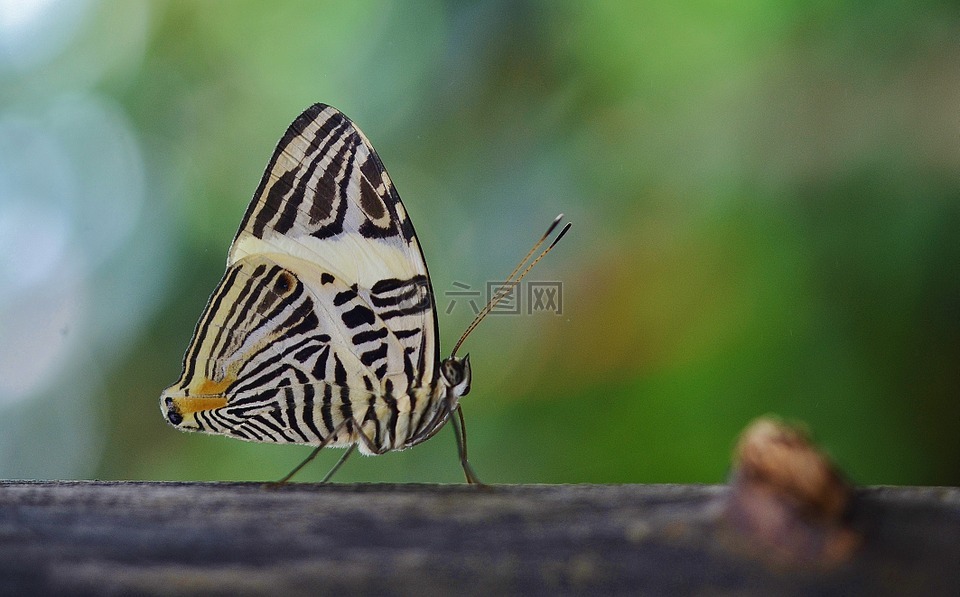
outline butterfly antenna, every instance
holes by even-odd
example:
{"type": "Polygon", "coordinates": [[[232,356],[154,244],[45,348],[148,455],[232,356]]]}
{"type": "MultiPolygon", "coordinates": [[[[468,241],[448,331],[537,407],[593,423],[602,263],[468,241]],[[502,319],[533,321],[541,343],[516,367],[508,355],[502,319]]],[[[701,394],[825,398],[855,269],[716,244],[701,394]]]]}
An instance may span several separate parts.
{"type": "Polygon", "coordinates": [[[565,216],[561,212],[552,222],[546,231],[509,275],[506,280],[497,290],[491,299],[477,315],[461,336],[455,345],[451,355],[455,356],[460,347],[469,335],[479,324],[495,307],[502,299],[506,297],[545,255],[550,252],[571,227],[571,223],[567,222],[549,246],[538,255],[524,268],[524,266],[549,237],[565,216]]]}

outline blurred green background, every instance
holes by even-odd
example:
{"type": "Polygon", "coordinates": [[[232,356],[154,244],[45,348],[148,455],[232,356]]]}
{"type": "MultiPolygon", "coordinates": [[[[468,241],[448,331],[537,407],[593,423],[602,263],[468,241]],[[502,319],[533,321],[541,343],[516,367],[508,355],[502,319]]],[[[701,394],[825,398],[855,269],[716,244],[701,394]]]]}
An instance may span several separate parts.
{"type": "MultiPolygon", "coordinates": [[[[505,275],[556,213],[565,211],[575,226],[530,279],[563,282],[563,314],[492,315],[467,343],[474,367],[473,392],[464,399],[472,463],[486,482],[722,482],[737,433],[752,419],[768,412],[804,422],[856,483],[960,484],[960,10],[950,1],[588,2],[172,2],[0,0],[0,478],[275,480],[310,450],[176,432],[159,416],[158,393],[175,380],[194,325],[223,270],[227,249],[277,140],[299,111],[317,100],[334,105],[355,120],[377,147],[416,224],[440,298],[457,282],[478,290],[505,275]]],[[[450,429],[406,452],[350,460],[338,481],[459,482],[462,478],[450,429]]],[[[463,301],[439,319],[446,353],[474,314],[463,301]]],[[[318,480],[341,452],[329,451],[297,479],[318,480]]]]}

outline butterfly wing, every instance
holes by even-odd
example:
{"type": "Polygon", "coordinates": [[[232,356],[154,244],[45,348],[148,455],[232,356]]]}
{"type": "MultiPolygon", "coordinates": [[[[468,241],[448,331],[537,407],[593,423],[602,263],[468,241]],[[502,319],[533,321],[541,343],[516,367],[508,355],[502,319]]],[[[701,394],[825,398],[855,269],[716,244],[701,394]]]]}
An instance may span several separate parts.
{"type": "MultiPolygon", "coordinates": [[[[276,148],[230,249],[228,266],[247,255],[278,253],[300,256],[311,262],[321,264],[340,280],[356,283],[360,288],[371,289],[378,284],[424,284],[430,290],[427,267],[412,223],[380,158],[367,138],[347,117],[333,107],[316,104],[302,113],[290,126],[276,148]]],[[[418,382],[433,381],[439,359],[436,315],[431,296],[431,307],[417,315],[417,329],[423,329],[422,338],[406,344],[424,352],[417,357],[418,382]]]]}
{"type": "MultiPolygon", "coordinates": [[[[419,424],[435,385],[438,357],[435,309],[429,277],[416,234],[390,178],[371,144],[353,123],[334,108],[317,103],[296,119],[278,144],[231,247],[226,272],[209,301],[186,354],[181,379],[165,391],[160,400],[167,420],[182,429],[233,435],[243,439],[289,443],[317,443],[350,419],[358,421],[376,446],[399,445],[419,424]]],[[[356,442],[355,430],[346,423],[342,444],[356,442]]]]}

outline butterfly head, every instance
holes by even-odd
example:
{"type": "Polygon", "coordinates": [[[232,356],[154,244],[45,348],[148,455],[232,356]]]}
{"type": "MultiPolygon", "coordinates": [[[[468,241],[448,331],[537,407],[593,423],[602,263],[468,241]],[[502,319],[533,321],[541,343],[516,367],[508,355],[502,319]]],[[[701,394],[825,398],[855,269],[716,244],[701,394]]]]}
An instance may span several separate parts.
{"type": "Polygon", "coordinates": [[[472,376],[469,355],[466,355],[462,358],[452,356],[442,361],[440,368],[440,376],[442,383],[446,386],[448,399],[453,400],[455,404],[459,397],[469,394],[472,376]]]}

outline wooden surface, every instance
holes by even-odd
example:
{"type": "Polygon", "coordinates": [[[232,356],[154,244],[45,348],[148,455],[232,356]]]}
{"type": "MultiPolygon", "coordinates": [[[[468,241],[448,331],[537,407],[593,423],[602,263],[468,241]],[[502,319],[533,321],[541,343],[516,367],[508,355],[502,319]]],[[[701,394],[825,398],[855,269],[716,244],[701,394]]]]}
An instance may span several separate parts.
{"type": "Polygon", "coordinates": [[[328,595],[380,592],[386,594],[712,594],[960,595],[960,488],[871,488],[858,491],[849,523],[863,542],[849,560],[829,566],[766,561],[732,530],[722,514],[728,490],[725,486],[471,486],[293,484],[274,490],[252,483],[24,482],[0,481],[0,594],[328,595]]]}

